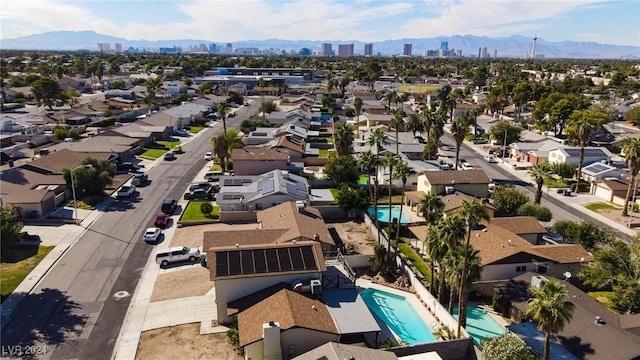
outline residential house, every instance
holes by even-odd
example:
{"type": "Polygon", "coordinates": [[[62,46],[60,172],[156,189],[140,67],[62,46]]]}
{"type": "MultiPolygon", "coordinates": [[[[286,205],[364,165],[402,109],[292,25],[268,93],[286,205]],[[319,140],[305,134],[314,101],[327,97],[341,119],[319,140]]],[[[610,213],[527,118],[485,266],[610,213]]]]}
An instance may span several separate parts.
{"type": "Polygon", "coordinates": [[[258,176],[221,176],[220,181],[220,191],[217,196],[216,201],[220,209],[220,221],[232,221],[237,216],[246,216],[245,221],[251,220],[255,222],[255,212],[264,209],[289,201],[310,201],[310,188],[306,178],[280,170],[274,170],[258,176]]]}
{"type": "Polygon", "coordinates": [[[173,131],[177,130],[190,123],[190,117],[185,118],[181,118],[164,112],[156,112],[158,113],[153,113],[138,121],[139,123],[144,124],[151,126],[155,126],[164,127],[166,130],[163,135],[163,138],[167,138],[171,135],[173,131]]]}
{"type": "Polygon", "coordinates": [[[547,231],[534,216],[516,216],[514,217],[500,217],[491,219],[492,224],[510,231],[518,235],[533,245],[544,245],[545,243],[544,236],[547,235],[547,231]]]}
{"type": "Polygon", "coordinates": [[[123,136],[134,139],[141,140],[134,145],[136,146],[145,146],[151,144],[156,140],[161,139],[166,137],[166,127],[162,126],[157,126],[147,125],[141,122],[133,122],[131,123],[127,123],[122,126],[117,127],[104,131],[100,132],[99,136],[123,136]]]}
{"type": "Polygon", "coordinates": [[[239,308],[230,302],[255,293],[261,290],[280,283],[292,284],[294,281],[309,284],[311,280],[319,280],[327,269],[325,263],[320,242],[289,242],[281,244],[241,245],[206,249],[209,266],[210,278],[214,283],[216,295],[217,318],[220,323],[225,324],[233,321],[238,312],[239,308]]]}
{"type": "Polygon", "coordinates": [[[611,179],[628,178],[629,176],[628,171],[615,166],[610,165],[605,162],[595,162],[585,166],[581,170],[581,178],[587,182],[592,183],[598,180],[607,178],[611,179]]]}
{"type": "Polygon", "coordinates": [[[186,125],[190,125],[195,116],[205,116],[210,110],[210,106],[204,105],[199,104],[194,102],[186,102],[184,104],[167,109],[161,112],[173,117],[175,117],[179,119],[178,127],[172,130],[176,130],[186,125]]]}
{"type": "Polygon", "coordinates": [[[180,94],[186,92],[186,87],[183,81],[171,81],[166,84],[166,88],[168,93],[174,95],[180,94]]]}
{"type": "MultiPolygon", "coordinates": [[[[623,206],[627,195],[630,179],[627,177],[623,177],[619,178],[604,178],[600,180],[595,180],[591,185],[590,193],[602,199],[607,202],[623,206]]],[[[637,202],[640,200],[640,189],[634,182],[635,191],[632,190],[631,198],[630,201],[637,202]]]]}
{"type": "Polygon", "coordinates": [[[4,205],[10,206],[18,211],[19,216],[23,218],[36,218],[41,217],[48,213],[68,199],[65,195],[67,187],[63,178],[59,173],[41,172],[33,171],[33,168],[19,167],[3,171],[0,177],[0,186],[2,190],[1,198],[4,205]]]}
{"type": "Polygon", "coordinates": [[[457,103],[455,106],[454,112],[453,113],[453,117],[452,121],[456,121],[454,120],[460,115],[466,111],[471,111],[479,107],[475,104],[463,103],[457,103]]]}
{"type": "Polygon", "coordinates": [[[69,142],[61,142],[48,147],[50,152],[59,152],[64,149],[79,153],[99,153],[105,155],[104,158],[108,158],[113,153],[123,160],[128,159],[140,153],[145,141],[141,139],[114,134],[110,132],[105,132],[93,137],[88,138],[81,141],[69,142]]]}
{"type": "Polygon", "coordinates": [[[483,170],[463,170],[443,171],[439,170],[437,171],[425,171],[417,175],[418,179],[417,190],[427,193],[434,193],[442,195],[448,192],[453,193],[457,191],[479,198],[486,198],[488,194],[488,190],[489,178],[483,170]]]}
{"type": "MultiPolygon", "coordinates": [[[[580,147],[566,147],[564,148],[557,148],[549,151],[548,161],[550,164],[561,163],[572,163],[577,165],[579,163],[580,153],[580,147]]],[[[606,161],[607,162],[612,159],[613,155],[609,150],[603,147],[584,147],[584,155],[583,166],[596,162],[606,161]]]]}
{"type": "MultiPolygon", "coordinates": [[[[574,305],[573,318],[565,324],[563,330],[554,335],[555,340],[551,342],[552,346],[551,355],[555,354],[560,358],[574,357],[587,360],[614,359],[640,359],[640,314],[618,314],[608,309],[593,297],[579,289],[572,278],[562,282],[570,294],[566,299],[574,305]]],[[[514,321],[518,322],[527,310],[529,295],[528,288],[539,285],[542,281],[547,281],[549,276],[528,272],[514,277],[494,290],[511,304],[511,316],[514,321]]],[[[527,321],[521,323],[516,323],[508,326],[508,331],[518,336],[530,345],[536,341],[539,346],[545,334],[537,330],[534,322],[527,321]]]]}
{"type": "Polygon", "coordinates": [[[90,84],[86,83],[85,79],[76,78],[68,77],[64,77],[60,79],[59,78],[58,82],[60,89],[65,91],[68,90],[75,90],[81,93],[90,93],[92,90],[90,84]]]}
{"type": "MultiPolygon", "coordinates": [[[[333,342],[329,342],[300,355],[291,360],[316,360],[320,359],[327,360],[364,359],[389,360],[397,360],[398,358],[393,352],[380,349],[376,349],[355,345],[333,342]]],[[[435,360],[440,360],[441,358],[434,352],[429,353],[428,359],[435,360]]]]}
{"type": "Polygon", "coordinates": [[[558,148],[565,147],[552,140],[545,140],[538,142],[518,142],[509,144],[509,156],[518,159],[534,164],[542,164],[548,162],[549,152],[550,151],[558,148]]]}
{"type": "Polygon", "coordinates": [[[471,202],[475,200],[483,206],[487,212],[488,216],[493,219],[496,209],[493,205],[492,205],[484,198],[479,199],[473,196],[468,195],[461,192],[456,192],[448,194],[446,193],[440,196],[440,197],[444,205],[443,212],[446,216],[450,216],[460,211],[462,205],[462,201],[471,202]]]}
{"type": "Polygon", "coordinates": [[[247,93],[248,85],[242,82],[237,82],[239,83],[236,83],[229,85],[228,89],[229,91],[233,91],[243,96],[245,96],[247,93]]]}
{"type": "Polygon", "coordinates": [[[289,159],[289,155],[287,151],[282,151],[278,148],[272,148],[254,146],[250,147],[245,147],[241,149],[233,149],[230,158],[233,162],[234,171],[237,176],[256,175],[264,174],[273,170],[287,170],[289,159]]]}

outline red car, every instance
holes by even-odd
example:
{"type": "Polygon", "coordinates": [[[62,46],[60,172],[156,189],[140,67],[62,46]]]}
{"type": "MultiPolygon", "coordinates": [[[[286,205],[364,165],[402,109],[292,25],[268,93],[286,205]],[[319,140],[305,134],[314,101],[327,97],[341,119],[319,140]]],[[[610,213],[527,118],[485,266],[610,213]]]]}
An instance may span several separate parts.
{"type": "Polygon", "coordinates": [[[157,215],[154,222],[154,226],[161,228],[163,228],[167,226],[169,220],[169,216],[168,215],[164,213],[161,213],[157,215]]]}

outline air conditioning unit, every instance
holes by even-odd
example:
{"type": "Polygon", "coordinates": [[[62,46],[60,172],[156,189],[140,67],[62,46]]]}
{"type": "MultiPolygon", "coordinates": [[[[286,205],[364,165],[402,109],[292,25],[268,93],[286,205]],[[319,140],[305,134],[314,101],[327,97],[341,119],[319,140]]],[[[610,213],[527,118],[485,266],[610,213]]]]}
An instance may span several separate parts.
{"type": "Polygon", "coordinates": [[[310,282],[311,293],[314,294],[320,294],[322,291],[322,284],[320,280],[318,279],[312,279],[310,282]]]}
{"type": "Polygon", "coordinates": [[[446,186],[445,188],[445,192],[447,195],[450,194],[454,194],[455,192],[455,188],[452,186],[446,186]]]}

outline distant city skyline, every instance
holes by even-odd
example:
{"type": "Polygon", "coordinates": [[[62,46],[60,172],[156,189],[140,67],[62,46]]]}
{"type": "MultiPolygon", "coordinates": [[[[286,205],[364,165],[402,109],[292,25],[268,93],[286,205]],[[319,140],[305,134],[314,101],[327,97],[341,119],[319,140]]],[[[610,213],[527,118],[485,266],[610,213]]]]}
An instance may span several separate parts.
{"type": "Polygon", "coordinates": [[[306,0],[241,0],[237,1],[217,0],[160,0],[148,1],[140,0],[92,1],[70,0],[31,0],[27,1],[4,1],[0,10],[1,38],[6,39],[52,31],[75,31],[92,30],[99,33],[135,40],[205,39],[215,42],[276,39],[297,40],[378,42],[388,40],[471,34],[476,36],[505,37],[513,35],[534,36],[550,41],[585,41],[621,45],[640,46],[640,1],[580,0],[527,0],[523,1],[511,0],[407,0],[403,1],[363,0],[350,1],[336,0],[313,2],[306,0]]]}

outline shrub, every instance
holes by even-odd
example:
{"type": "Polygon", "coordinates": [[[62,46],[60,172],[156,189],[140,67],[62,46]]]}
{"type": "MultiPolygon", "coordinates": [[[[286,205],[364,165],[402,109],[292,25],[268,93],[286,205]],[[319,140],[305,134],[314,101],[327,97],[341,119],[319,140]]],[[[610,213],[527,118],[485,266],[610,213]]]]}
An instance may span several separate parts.
{"type": "Polygon", "coordinates": [[[523,216],[531,216],[535,217],[538,221],[550,221],[552,217],[551,211],[546,207],[540,205],[530,204],[523,204],[518,210],[518,215],[523,216]]]}
{"type": "Polygon", "coordinates": [[[202,214],[207,215],[211,213],[213,209],[213,205],[211,203],[207,202],[203,202],[200,206],[200,212],[201,210],[202,214]]]}

